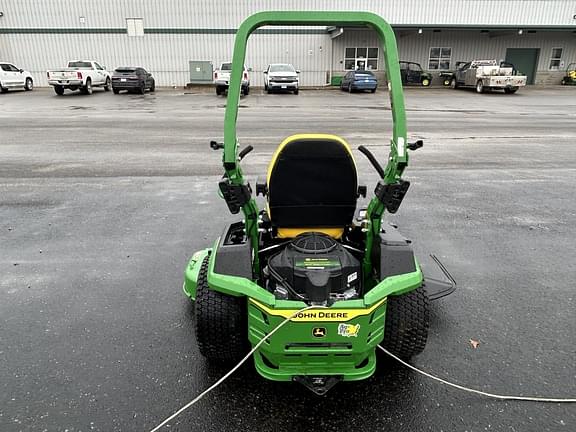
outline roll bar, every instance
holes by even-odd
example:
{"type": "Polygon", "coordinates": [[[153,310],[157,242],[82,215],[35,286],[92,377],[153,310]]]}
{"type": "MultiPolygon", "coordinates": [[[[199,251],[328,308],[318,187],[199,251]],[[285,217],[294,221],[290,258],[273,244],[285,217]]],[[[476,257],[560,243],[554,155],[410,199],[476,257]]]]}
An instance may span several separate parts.
{"type": "Polygon", "coordinates": [[[380,234],[382,216],[386,207],[382,194],[397,194],[398,187],[403,197],[409,184],[400,178],[404,169],[408,165],[406,120],[403,93],[395,35],[390,25],[378,15],[367,12],[301,11],[267,11],[252,15],[243,22],[236,33],[227,103],[225,112],[223,165],[226,173],[225,184],[220,187],[225,190],[230,209],[235,213],[241,208],[244,214],[246,234],[250,239],[254,253],[253,271],[256,276],[259,272],[258,239],[258,208],[249,187],[244,181],[239,161],[237,131],[236,127],[240,97],[242,75],[244,68],[248,37],[259,27],[271,25],[292,26],[351,26],[366,25],[374,29],[378,34],[382,43],[393,122],[393,134],[386,166],[376,190],[367,210],[367,216],[369,228],[366,235],[366,247],[363,265],[365,275],[372,274],[371,252],[375,240],[380,234]]]}

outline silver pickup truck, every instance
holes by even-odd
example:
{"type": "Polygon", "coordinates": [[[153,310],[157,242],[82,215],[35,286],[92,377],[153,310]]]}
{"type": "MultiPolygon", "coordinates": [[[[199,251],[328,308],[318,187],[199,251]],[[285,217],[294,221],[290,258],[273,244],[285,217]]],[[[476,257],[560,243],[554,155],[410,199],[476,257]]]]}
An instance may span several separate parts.
{"type": "Polygon", "coordinates": [[[105,67],[94,61],[69,61],[67,68],[56,70],[47,70],[48,83],[54,87],[56,94],[60,95],[64,94],[65,89],[76,90],[80,89],[85,94],[92,94],[93,87],[103,87],[105,91],[111,90],[111,76],[105,67]]]}
{"type": "Polygon", "coordinates": [[[455,89],[461,87],[475,87],[477,92],[481,93],[492,90],[503,90],[508,94],[513,94],[521,87],[526,85],[527,80],[527,76],[518,74],[513,65],[509,64],[499,64],[494,60],[476,60],[471,62],[462,64],[454,73],[451,79],[450,86],[455,89]]]}

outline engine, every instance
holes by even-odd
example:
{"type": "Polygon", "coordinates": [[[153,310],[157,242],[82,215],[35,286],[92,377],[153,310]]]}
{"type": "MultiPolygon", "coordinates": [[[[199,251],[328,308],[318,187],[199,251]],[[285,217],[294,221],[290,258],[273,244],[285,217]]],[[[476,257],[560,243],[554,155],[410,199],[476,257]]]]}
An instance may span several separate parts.
{"type": "Polygon", "coordinates": [[[264,272],[267,278],[267,287],[278,299],[302,300],[310,304],[327,305],[331,304],[335,301],[358,298],[361,293],[362,286],[361,265],[360,261],[334,239],[324,234],[312,232],[299,235],[293,240],[280,252],[270,257],[268,261],[268,265],[264,272]]]}

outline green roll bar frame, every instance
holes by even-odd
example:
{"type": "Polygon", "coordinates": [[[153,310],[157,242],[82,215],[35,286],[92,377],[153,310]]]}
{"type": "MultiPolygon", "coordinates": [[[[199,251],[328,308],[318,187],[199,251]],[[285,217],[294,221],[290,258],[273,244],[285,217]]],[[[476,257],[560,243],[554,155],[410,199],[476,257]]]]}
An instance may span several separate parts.
{"type": "MultiPolygon", "coordinates": [[[[225,112],[223,165],[227,176],[233,185],[246,185],[238,158],[237,120],[242,76],[248,38],[257,28],[268,25],[297,26],[307,25],[314,26],[352,26],[365,25],[377,31],[382,43],[387,77],[393,124],[393,136],[391,140],[390,151],[382,182],[387,185],[397,183],[408,163],[406,119],[403,92],[399,67],[399,61],[395,35],[390,25],[378,15],[366,12],[300,11],[267,11],[252,15],[243,22],[236,33],[227,103],[225,112]]],[[[374,240],[379,237],[385,204],[375,195],[371,200],[367,210],[368,230],[366,234],[366,244],[363,265],[364,275],[372,275],[371,253],[374,240]]],[[[245,218],[245,234],[251,239],[254,255],[253,268],[254,274],[259,274],[260,268],[258,252],[259,243],[258,230],[258,208],[252,196],[242,207],[245,218]]]]}

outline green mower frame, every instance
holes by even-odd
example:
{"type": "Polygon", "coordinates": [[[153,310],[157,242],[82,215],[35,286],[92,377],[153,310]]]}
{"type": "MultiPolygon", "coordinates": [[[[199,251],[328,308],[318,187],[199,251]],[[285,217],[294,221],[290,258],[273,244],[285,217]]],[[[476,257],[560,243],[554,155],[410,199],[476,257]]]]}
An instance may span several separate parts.
{"type": "MultiPolygon", "coordinates": [[[[236,34],[224,127],[224,144],[211,142],[212,149],[223,149],[224,178],[220,183],[220,189],[232,213],[244,212],[243,232],[250,248],[251,268],[242,275],[216,268],[216,258],[229,231],[225,231],[212,247],[193,254],[185,272],[184,292],[195,304],[197,337],[201,353],[211,360],[237,360],[240,353],[247,354],[250,348],[247,342],[254,346],[287,318],[291,320],[265,342],[254,354],[256,370],[267,379],[282,381],[300,381],[318,394],[323,394],[338,381],[366,379],[374,373],[376,365],[376,346],[384,341],[391,350],[406,358],[421,351],[426,341],[428,322],[428,303],[422,271],[408,244],[393,228],[382,230],[382,218],[385,210],[395,213],[410,184],[400,178],[409,161],[408,151],[422,147],[422,142],[408,143],[403,93],[396,42],[392,27],[378,15],[366,12],[301,11],[297,12],[262,12],[251,16],[242,23],[236,34]],[[365,234],[364,251],[361,264],[364,286],[362,298],[337,301],[325,308],[314,308],[294,317],[294,313],[309,305],[303,301],[279,299],[271,292],[259,284],[262,268],[260,260],[261,236],[259,229],[261,214],[240,166],[240,159],[252,149],[239,152],[236,126],[243,68],[248,36],[258,28],[267,25],[355,26],[367,25],[378,33],[382,42],[393,124],[393,131],[386,167],[382,168],[367,149],[361,148],[381,177],[367,208],[363,228],[365,234]],[[388,235],[392,236],[391,244],[399,247],[408,261],[403,271],[378,276],[381,264],[375,251],[388,235]]],[[[451,283],[442,288],[443,296],[455,289],[451,283]]]]}

